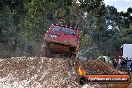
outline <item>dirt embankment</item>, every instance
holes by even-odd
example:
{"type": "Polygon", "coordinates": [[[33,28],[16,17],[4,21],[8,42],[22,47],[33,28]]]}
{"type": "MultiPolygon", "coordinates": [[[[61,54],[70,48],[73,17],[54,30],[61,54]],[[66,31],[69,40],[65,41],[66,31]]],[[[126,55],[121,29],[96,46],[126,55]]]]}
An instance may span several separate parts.
{"type": "Polygon", "coordinates": [[[126,88],[129,86],[129,88],[131,88],[129,85],[130,84],[111,84],[107,85],[91,84],[87,84],[83,86],[80,86],[77,82],[76,77],[77,79],[76,68],[79,64],[81,64],[87,68],[87,72],[93,74],[121,74],[115,69],[114,69],[109,65],[101,61],[92,60],[88,60],[87,62],[76,61],[77,64],[72,67],[69,65],[69,61],[67,59],[61,58],[51,58],[41,57],[39,58],[35,57],[31,58],[21,57],[16,57],[18,58],[14,58],[0,59],[0,88],[126,88]]]}
{"type": "Polygon", "coordinates": [[[76,79],[70,75],[70,70],[68,66],[68,61],[66,59],[58,58],[47,58],[43,57],[39,58],[29,58],[19,57],[21,58],[4,59],[0,59],[0,86],[3,86],[3,88],[58,88],[56,87],[62,88],[66,87],[64,88],[70,87],[77,88],[77,87],[79,88],[79,86],[74,80],[76,79]]]}

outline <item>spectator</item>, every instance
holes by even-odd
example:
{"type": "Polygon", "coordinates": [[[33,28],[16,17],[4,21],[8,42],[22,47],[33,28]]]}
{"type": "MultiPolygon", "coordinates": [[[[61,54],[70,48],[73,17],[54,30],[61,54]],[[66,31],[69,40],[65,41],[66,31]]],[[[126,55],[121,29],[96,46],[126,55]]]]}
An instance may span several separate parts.
{"type": "Polygon", "coordinates": [[[129,60],[127,61],[128,73],[130,73],[131,69],[131,60],[129,60]]]}
{"type": "Polygon", "coordinates": [[[121,65],[121,59],[119,57],[118,64],[120,67],[121,65]]]}
{"type": "Polygon", "coordinates": [[[121,60],[121,68],[125,68],[127,64],[127,60],[121,60]]]}
{"type": "Polygon", "coordinates": [[[117,60],[115,59],[114,58],[113,63],[114,68],[118,67],[117,66],[117,60]]]}

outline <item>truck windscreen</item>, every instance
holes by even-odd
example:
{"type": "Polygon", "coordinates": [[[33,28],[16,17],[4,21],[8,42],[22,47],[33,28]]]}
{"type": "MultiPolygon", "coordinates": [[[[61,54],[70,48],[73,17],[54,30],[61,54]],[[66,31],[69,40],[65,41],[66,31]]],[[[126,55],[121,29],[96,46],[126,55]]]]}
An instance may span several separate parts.
{"type": "Polygon", "coordinates": [[[63,28],[60,30],[66,34],[71,35],[75,35],[75,30],[67,28],[63,28]]]}
{"type": "Polygon", "coordinates": [[[56,32],[60,31],[64,33],[65,34],[71,35],[75,35],[75,30],[68,28],[58,26],[55,26],[51,27],[52,30],[56,32]]]}

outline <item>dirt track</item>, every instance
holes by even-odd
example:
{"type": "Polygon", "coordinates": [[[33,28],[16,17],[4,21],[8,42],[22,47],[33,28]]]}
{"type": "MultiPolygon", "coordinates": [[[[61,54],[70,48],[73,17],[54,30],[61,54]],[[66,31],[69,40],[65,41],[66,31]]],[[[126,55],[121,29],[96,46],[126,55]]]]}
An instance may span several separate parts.
{"type": "Polygon", "coordinates": [[[70,87],[75,88],[80,88],[80,86],[76,83],[75,78],[75,76],[72,76],[70,72],[70,67],[69,69],[67,60],[60,58],[47,58],[43,57],[39,58],[33,58],[17,57],[19,58],[15,58],[9,59],[11,58],[5,59],[0,59],[0,88],[66,88],[70,87]]]}
{"type": "MultiPolygon", "coordinates": [[[[91,84],[87,84],[83,86],[80,86],[77,82],[76,77],[77,79],[77,75],[74,68],[70,68],[69,63],[67,60],[68,59],[60,58],[49,58],[43,57],[39,58],[35,57],[31,58],[21,57],[16,57],[18,58],[14,58],[0,59],[0,88],[120,88],[126,88],[129,86],[129,88],[131,88],[129,85],[130,84],[126,84],[120,85],[122,84],[116,85],[118,84],[111,85],[113,84],[105,85],[100,85],[96,84],[92,85],[91,84]]],[[[117,72],[116,70],[110,70],[108,69],[113,69],[111,68],[103,63],[104,62],[97,63],[97,61],[88,61],[85,65],[89,64],[89,69],[91,65],[92,66],[96,66],[94,70],[90,70],[89,72],[93,72],[98,69],[98,73],[100,73],[105,72],[105,73],[110,72],[118,73],[117,72]],[[102,68],[101,64],[103,64],[104,68],[102,68]],[[106,71],[106,66],[108,70],[106,71]]]]}

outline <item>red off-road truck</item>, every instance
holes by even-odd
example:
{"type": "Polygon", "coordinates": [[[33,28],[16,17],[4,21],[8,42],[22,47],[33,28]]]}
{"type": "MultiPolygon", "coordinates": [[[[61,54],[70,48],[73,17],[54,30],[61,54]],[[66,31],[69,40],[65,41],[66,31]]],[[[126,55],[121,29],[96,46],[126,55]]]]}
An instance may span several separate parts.
{"type": "Polygon", "coordinates": [[[75,58],[79,47],[78,34],[78,30],[75,28],[68,26],[60,25],[56,24],[52,24],[46,33],[44,37],[44,41],[43,48],[44,52],[43,53],[44,56],[49,57],[53,55],[59,54],[60,55],[65,55],[70,57],[74,57],[75,58]]]}

